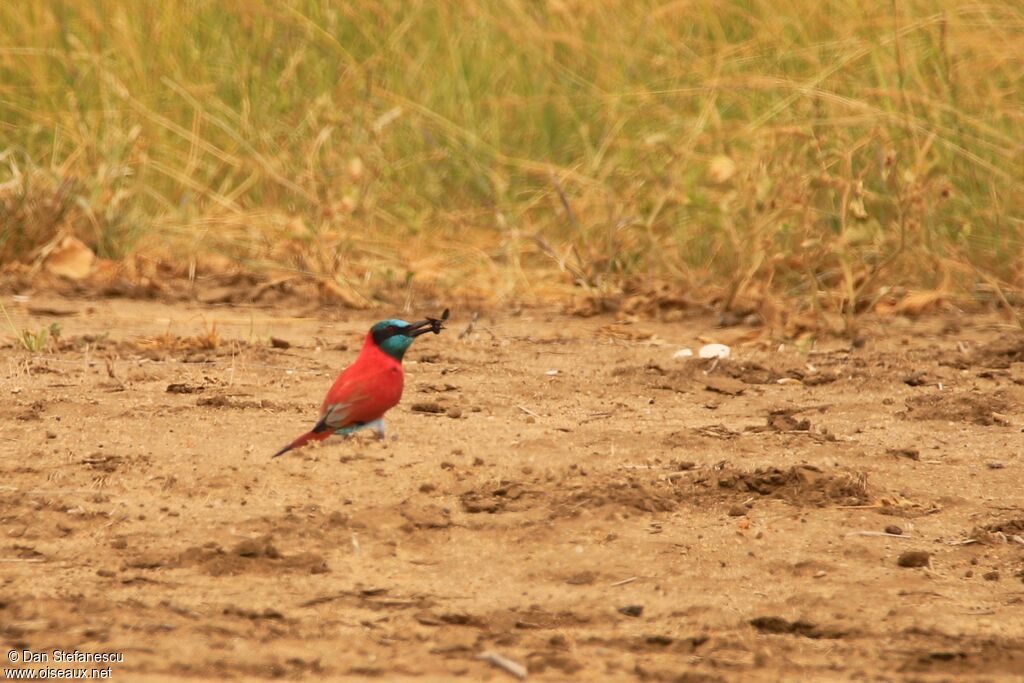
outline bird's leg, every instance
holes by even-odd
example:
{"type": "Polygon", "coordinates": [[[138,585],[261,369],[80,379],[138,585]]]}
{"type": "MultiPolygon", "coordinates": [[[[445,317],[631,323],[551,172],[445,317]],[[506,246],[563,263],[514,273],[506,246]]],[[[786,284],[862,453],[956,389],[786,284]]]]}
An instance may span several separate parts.
{"type": "Polygon", "coordinates": [[[366,427],[374,430],[376,437],[380,440],[386,440],[386,432],[383,418],[381,418],[367,423],[366,427]]]}
{"type": "Polygon", "coordinates": [[[351,425],[335,430],[334,434],[345,439],[351,438],[354,433],[366,427],[366,423],[359,423],[357,424],[351,425]]]}
{"type": "Polygon", "coordinates": [[[347,426],[337,430],[333,433],[344,438],[350,438],[355,432],[367,429],[372,429],[378,439],[384,440],[385,436],[385,428],[383,418],[371,421],[347,426]]]}

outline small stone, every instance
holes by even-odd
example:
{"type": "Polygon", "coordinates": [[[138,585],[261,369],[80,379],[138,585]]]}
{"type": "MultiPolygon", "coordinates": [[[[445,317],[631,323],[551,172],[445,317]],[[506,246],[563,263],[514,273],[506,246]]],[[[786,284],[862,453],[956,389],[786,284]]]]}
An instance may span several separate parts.
{"type": "Polygon", "coordinates": [[[746,507],[742,505],[737,504],[730,507],[727,514],[732,517],[736,517],[745,516],[748,511],[746,507]]]}
{"type": "Polygon", "coordinates": [[[903,535],[903,530],[899,526],[893,525],[889,525],[884,528],[885,533],[896,535],[903,535]]]}
{"type": "Polygon", "coordinates": [[[412,404],[411,409],[414,412],[418,412],[432,414],[437,414],[445,412],[445,409],[437,403],[433,402],[420,402],[412,404]]]}
{"type": "Polygon", "coordinates": [[[926,373],[922,371],[918,371],[903,378],[903,382],[909,386],[914,387],[922,386],[928,383],[928,379],[926,373]]]}
{"type": "Polygon", "coordinates": [[[997,569],[983,573],[982,578],[988,581],[998,581],[1000,578],[1000,573],[997,569]]]}
{"type": "Polygon", "coordinates": [[[626,616],[633,617],[640,617],[644,611],[644,607],[641,605],[626,605],[618,608],[618,612],[626,616]]]}
{"type": "Polygon", "coordinates": [[[906,568],[915,568],[928,566],[930,563],[930,553],[923,551],[906,551],[899,555],[897,562],[898,566],[906,568]]]}
{"type": "Polygon", "coordinates": [[[730,357],[731,353],[731,349],[727,345],[721,344],[714,343],[704,345],[698,352],[698,357],[702,359],[725,359],[730,357]]]}
{"type": "Polygon", "coordinates": [[[1006,466],[1000,462],[989,462],[986,464],[989,469],[995,470],[1002,469],[1006,466]]]}
{"type": "Polygon", "coordinates": [[[339,511],[333,511],[328,518],[328,523],[333,526],[347,526],[349,519],[347,515],[339,511]]]}
{"type": "Polygon", "coordinates": [[[123,549],[127,548],[127,543],[126,539],[122,538],[118,538],[113,540],[110,544],[112,548],[117,549],[123,549]]]}
{"type": "Polygon", "coordinates": [[[446,413],[447,417],[454,419],[459,419],[462,415],[462,410],[456,407],[452,407],[446,413]]]}
{"type": "Polygon", "coordinates": [[[116,572],[112,570],[106,569],[98,569],[96,573],[98,576],[106,578],[111,578],[116,576],[116,572]]]}
{"type": "Polygon", "coordinates": [[[436,490],[436,485],[432,483],[424,483],[419,486],[419,491],[423,493],[430,493],[436,490]]]}
{"type": "Polygon", "coordinates": [[[291,343],[284,339],[276,337],[271,337],[270,341],[273,348],[282,349],[288,349],[291,347],[291,343]]]}
{"type": "Polygon", "coordinates": [[[46,431],[46,438],[52,440],[52,439],[56,439],[58,435],[54,432],[50,430],[46,431]]]}
{"type": "Polygon", "coordinates": [[[902,448],[893,448],[887,449],[887,454],[892,456],[905,458],[916,461],[920,459],[920,453],[918,449],[907,447],[902,448]]]}
{"type": "Polygon", "coordinates": [[[581,571],[569,576],[565,579],[565,583],[572,585],[589,585],[594,583],[598,578],[596,573],[592,571],[581,571]]]}

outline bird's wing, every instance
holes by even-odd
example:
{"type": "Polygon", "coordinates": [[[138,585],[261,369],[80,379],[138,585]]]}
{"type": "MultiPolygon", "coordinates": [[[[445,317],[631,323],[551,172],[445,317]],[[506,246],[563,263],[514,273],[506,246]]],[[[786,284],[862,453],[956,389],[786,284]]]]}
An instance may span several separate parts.
{"type": "Polygon", "coordinates": [[[321,409],[321,422],[327,427],[335,430],[370,419],[375,419],[378,415],[365,415],[366,412],[375,412],[370,405],[374,402],[373,386],[379,382],[385,372],[373,372],[369,373],[343,373],[332,387],[321,409]]]}
{"type": "Polygon", "coordinates": [[[327,429],[334,431],[349,425],[349,416],[352,411],[353,404],[349,402],[339,402],[325,405],[318,425],[323,425],[327,429]]]}

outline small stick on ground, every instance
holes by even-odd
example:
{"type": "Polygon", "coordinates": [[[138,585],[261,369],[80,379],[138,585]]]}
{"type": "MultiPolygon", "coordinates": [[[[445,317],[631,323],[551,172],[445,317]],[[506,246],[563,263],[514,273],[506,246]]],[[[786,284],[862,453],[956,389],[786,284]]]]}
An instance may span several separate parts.
{"type": "Polygon", "coordinates": [[[845,534],[846,537],[855,536],[878,537],[886,537],[910,540],[916,537],[904,534],[896,534],[878,531],[855,531],[845,534]]]}
{"type": "Polygon", "coordinates": [[[521,405],[517,405],[516,407],[525,413],[532,416],[536,418],[541,418],[542,416],[531,410],[521,405]]]}
{"type": "Polygon", "coordinates": [[[17,563],[40,563],[46,560],[42,558],[0,558],[0,562],[17,563]]]}
{"type": "Polygon", "coordinates": [[[484,661],[496,667],[502,669],[520,680],[525,680],[528,674],[527,669],[522,665],[492,650],[488,650],[481,653],[477,658],[484,661]]]}
{"type": "Polygon", "coordinates": [[[637,581],[639,577],[633,576],[610,584],[610,587],[616,587],[628,584],[637,581]]]}

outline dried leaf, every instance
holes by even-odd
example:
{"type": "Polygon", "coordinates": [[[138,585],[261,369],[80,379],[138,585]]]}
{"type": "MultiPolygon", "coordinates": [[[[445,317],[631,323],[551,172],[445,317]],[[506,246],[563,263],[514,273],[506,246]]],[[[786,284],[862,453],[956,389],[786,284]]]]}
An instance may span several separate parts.
{"type": "Polygon", "coordinates": [[[73,280],[82,280],[90,274],[95,258],[93,251],[80,240],[72,236],[64,237],[56,248],[45,258],[44,265],[45,269],[55,275],[73,280]]]}

